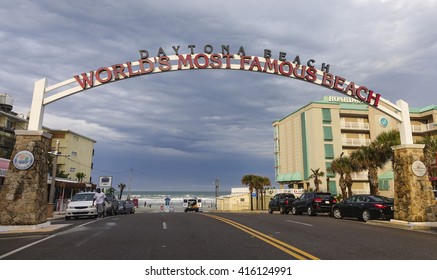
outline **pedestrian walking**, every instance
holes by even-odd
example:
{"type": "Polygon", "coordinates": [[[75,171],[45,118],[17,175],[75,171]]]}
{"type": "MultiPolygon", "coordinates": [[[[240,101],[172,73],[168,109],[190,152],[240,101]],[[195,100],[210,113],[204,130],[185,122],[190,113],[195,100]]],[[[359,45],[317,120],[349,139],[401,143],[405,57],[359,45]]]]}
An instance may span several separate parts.
{"type": "Polygon", "coordinates": [[[97,212],[98,214],[98,218],[102,218],[104,215],[104,203],[105,201],[109,203],[109,202],[107,199],[105,194],[101,192],[101,188],[97,188],[93,200],[92,206],[94,206],[94,203],[96,203],[97,212]]]}

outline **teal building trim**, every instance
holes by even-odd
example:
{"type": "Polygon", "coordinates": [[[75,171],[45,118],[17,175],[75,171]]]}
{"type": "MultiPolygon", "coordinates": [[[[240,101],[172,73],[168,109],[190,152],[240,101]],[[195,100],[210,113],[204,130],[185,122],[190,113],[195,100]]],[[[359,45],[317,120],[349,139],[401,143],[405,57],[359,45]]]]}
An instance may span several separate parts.
{"type": "Polygon", "coordinates": [[[308,179],[309,175],[308,160],[308,149],[307,140],[306,121],[306,116],[305,112],[302,112],[301,115],[301,128],[302,134],[301,132],[302,140],[302,146],[303,162],[304,180],[308,179]]]}

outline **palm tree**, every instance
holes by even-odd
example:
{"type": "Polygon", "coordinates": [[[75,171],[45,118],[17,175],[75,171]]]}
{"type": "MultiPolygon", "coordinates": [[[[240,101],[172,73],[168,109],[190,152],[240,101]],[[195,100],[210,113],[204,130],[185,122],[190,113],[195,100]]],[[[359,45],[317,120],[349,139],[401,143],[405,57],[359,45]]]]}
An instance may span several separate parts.
{"type": "Polygon", "coordinates": [[[425,164],[428,168],[428,172],[431,178],[432,177],[437,177],[437,136],[425,135],[419,142],[418,140],[418,144],[425,144],[424,151],[424,158],[425,164]]]}
{"type": "Polygon", "coordinates": [[[120,190],[120,192],[118,198],[119,199],[121,200],[122,195],[123,191],[126,187],[126,184],[122,183],[120,183],[119,182],[118,187],[120,190]]]}
{"type": "Polygon", "coordinates": [[[389,131],[385,131],[379,134],[371,144],[378,152],[382,158],[386,160],[386,162],[390,160],[392,161],[392,169],[394,169],[394,153],[392,149],[393,146],[401,145],[400,140],[400,134],[398,130],[393,129],[389,131]]]}
{"type": "Polygon", "coordinates": [[[347,195],[348,181],[345,177],[344,175],[348,173],[350,174],[349,170],[350,170],[351,163],[349,157],[345,156],[341,156],[338,158],[334,158],[336,159],[332,160],[331,165],[328,169],[328,172],[332,172],[336,173],[340,175],[339,184],[342,193],[342,197],[344,198],[348,197],[347,195]]]}
{"type": "Polygon", "coordinates": [[[387,159],[381,156],[380,152],[376,146],[368,145],[370,146],[362,146],[357,150],[351,153],[350,157],[357,165],[357,170],[361,171],[366,170],[368,171],[368,180],[370,188],[370,195],[378,195],[379,191],[378,186],[378,168],[382,168],[387,161],[387,159]]]}
{"type": "Polygon", "coordinates": [[[86,176],[86,174],[82,172],[79,172],[75,174],[76,178],[78,182],[82,182],[83,180],[86,176]]]}
{"type": "Polygon", "coordinates": [[[320,168],[316,169],[311,169],[312,174],[309,177],[309,178],[314,179],[315,189],[316,192],[319,191],[319,184],[323,183],[322,182],[319,178],[319,177],[323,177],[325,175],[323,171],[320,171],[320,168]]]}
{"type": "Polygon", "coordinates": [[[258,186],[261,196],[261,209],[264,210],[264,190],[266,186],[271,186],[271,183],[269,178],[267,177],[258,176],[257,182],[258,180],[258,186]]]}
{"type": "Polygon", "coordinates": [[[256,187],[256,175],[251,174],[247,174],[242,177],[241,182],[242,184],[247,186],[249,187],[250,197],[250,207],[252,211],[253,209],[253,204],[252,195],[253,191],[256,187]]]}

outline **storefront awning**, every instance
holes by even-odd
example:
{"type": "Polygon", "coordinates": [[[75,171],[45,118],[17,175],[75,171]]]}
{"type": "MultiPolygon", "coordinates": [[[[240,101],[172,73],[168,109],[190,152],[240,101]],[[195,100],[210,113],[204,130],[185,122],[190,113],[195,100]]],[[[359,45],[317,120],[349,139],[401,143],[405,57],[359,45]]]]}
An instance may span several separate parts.
{"type": "MultiPolygon", "coordinates": [[[[82,189],[89,188],[94,189],[96,188],[96,184],[87,183],[83,183],[68,179],[64,178],[59,178],[57,177],[55,181],[55,186],[58,187],[68,189],[82,189]]],[[[48,184],[50,185],[52,182],[52,178],[49,177],[47,181],[48,184]]]]}
{"type": "Polygon", "coordinates": [[[278,174],[276,180],[278,182],[287,182],[298,181],[302,181],[302,176],[300,172],[294,172],[296,173],[292,173],[278,174]]]}
{"type": "Polygon", "coordinates": [[[394,179],[394,175],[392,170],[389,170],[378,176],[378,180],[392,180],[394,179]]]}

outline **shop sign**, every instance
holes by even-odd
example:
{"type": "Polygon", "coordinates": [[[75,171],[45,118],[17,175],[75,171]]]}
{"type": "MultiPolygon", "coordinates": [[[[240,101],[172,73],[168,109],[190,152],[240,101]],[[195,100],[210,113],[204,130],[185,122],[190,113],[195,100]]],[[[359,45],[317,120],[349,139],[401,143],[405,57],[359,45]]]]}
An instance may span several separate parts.
{"type": "Polygon", "coordinates": [[[316,59],[302,60],[298,54],[289,59],[286,52],[279,52],[276,58],[273,58],[272,51],[268,49],[263,50],[263,56],[255,56],[247,55],[243,46],[239,47],[235,54],[231,54],[231,46],[222,44],[218,51],[215,51],[213,46],[209,44],[201,48],[199,54],[195,45],[188,45],[189,54],[179,54],[180,46],[172,46],[172,54],[168,56],[166,51],[161,46],[158,50],[155,57],[150,57],[150,52],[145,49],[139,50],[140,56],[139,60],[131,62],[126,62],[122,64],[116,64],[106,67],[101,67],[94,71],[94,70],[73,77],[83,90],[107,83],[123,79],[154,73],[183,70],[200,69],[225,69],[249,71],[272,74],[293,78],[322,86],[352,97],[360,101],[371,105],[377,108],[381,95],[364,86],[357,85],[353,82],[348,82],[345,78],[329,73],[330,65],[322,62],[318,70],[316,67],[316,59]]]}
{"type": "Polygon", "coordinates": [[[13,163],[16,168],[20,170],[26,170],[30,168],[33,165],[34,161],[34,156],[31,152],[27,151],[20,151],[15,155],[13,159],[13,163]]]}
{"type": "Polygon", "coordinates": [[[426,167],[424,163],[420,161],[414,161],[412,165],[412,170],[415,175],[419,177],[423,177],[426,173],[426,167]]]}

